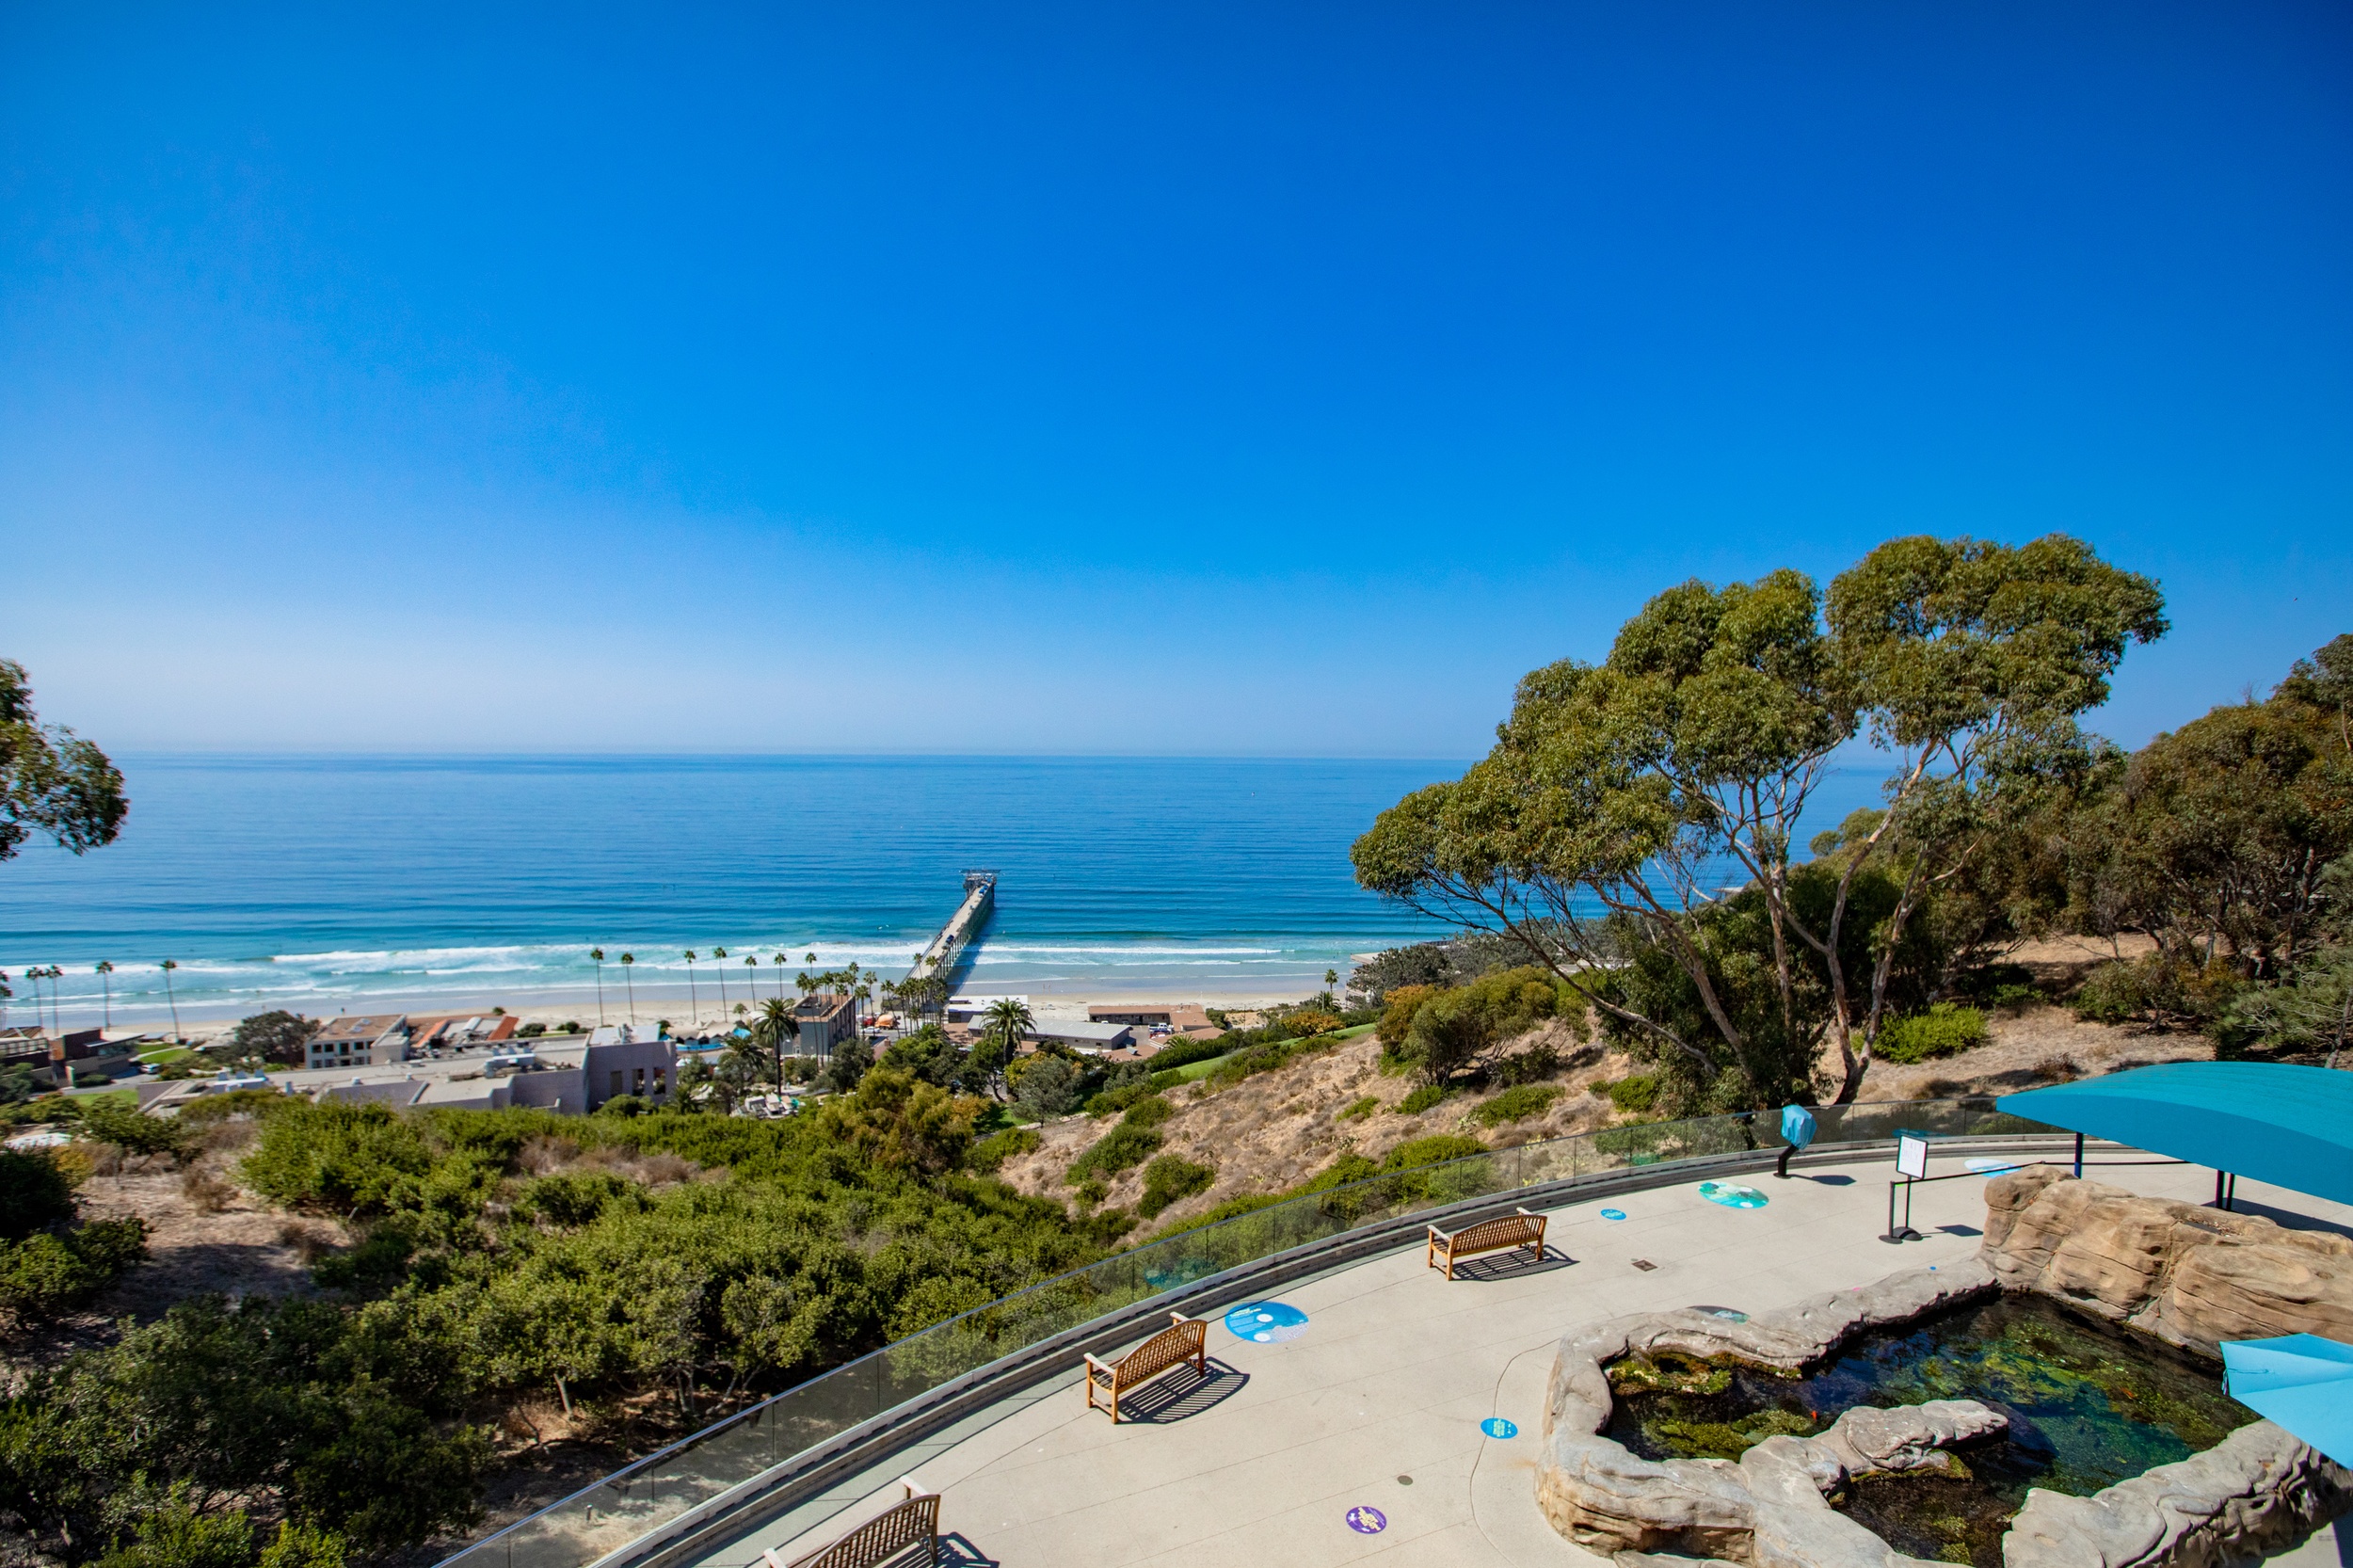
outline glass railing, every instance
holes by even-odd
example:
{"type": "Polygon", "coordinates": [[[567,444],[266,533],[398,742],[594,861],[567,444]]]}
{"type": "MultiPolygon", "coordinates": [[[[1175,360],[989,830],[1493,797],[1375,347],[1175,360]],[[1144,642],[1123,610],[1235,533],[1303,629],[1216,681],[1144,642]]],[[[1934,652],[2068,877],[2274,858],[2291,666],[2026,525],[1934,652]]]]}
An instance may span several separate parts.
{"type": "MultiPolygon", "coordinates": [[[[701,1504],[882,1414],[1006,1356],[1119,1310],[1241,1267],[1398,1217],[1478,1198],[1656,1165],[1663,1183],[1673,1167],[1721,1156],[1779,1151],[1778,1112],[1761,1112],[1639,1124],[1484,1152],[1451,1161],[1373,1176],[1152,1241],[933,1326],[764,1400],[666,1448],[446,1559],[441,1568],[584,1568],[701,1504]]],[[[1817,1108],[1816,1149],[1891,1144],[1898,1127],[1947,1137],[2052,1133],[2051,1127],[1995,1112],[1991,1099],[1972,1098],[1817,1108]]]]}

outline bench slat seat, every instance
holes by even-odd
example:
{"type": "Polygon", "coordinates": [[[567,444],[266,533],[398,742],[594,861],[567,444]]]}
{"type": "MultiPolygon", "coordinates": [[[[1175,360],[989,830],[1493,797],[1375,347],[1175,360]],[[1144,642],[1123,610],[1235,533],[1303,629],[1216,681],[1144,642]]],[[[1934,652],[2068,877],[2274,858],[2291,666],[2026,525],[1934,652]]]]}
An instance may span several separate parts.
{"type": "Polygon", "coordinates": [[[1546,1217],[1520,1208],[1512,1215],[1485,1221],[1451,1234],[1429,1225],[1425,1265],[1444,1269],[1447,1279],[1453,1279],[1455,1263],[1470,1256],[1490,1252],[1527,1249],[1539,1260],[1543,1259],[1546,1217]]]}
{"type": "Polygon", "coordinates": [[[1115,1362],[1107,1362],[1089,1352],[1083,1357],[1088,1408],[1098,1408],[1097,1393],[1107,1396],[1109,1413],[1115,1425],[1119,1419],[1119,1401],[1123,1393],[1189,1362],[1205,1377],[1207,1320],[1194,1320],[1172,1311],[1170,1327],[1162,1330],[1115,1362]]]}
{"type": "Polygon", "coordinates": [[[937,1529],[940,1495],[924,1490],[912,1476],[902,1480],[906,1495],[902,1501],[836,1541],[786,1564],[772,1547],[761,1554],[766,1568],[873,1568],[891,1561],[920,1544],[927,1546],[926,1563],[937,1562],[937,1529]]]}

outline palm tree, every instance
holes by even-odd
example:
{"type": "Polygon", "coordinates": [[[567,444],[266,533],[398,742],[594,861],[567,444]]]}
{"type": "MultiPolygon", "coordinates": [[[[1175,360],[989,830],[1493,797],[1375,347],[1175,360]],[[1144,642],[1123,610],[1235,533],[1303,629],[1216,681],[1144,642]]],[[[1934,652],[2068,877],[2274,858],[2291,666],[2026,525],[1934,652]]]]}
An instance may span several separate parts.
{"type": "Polygon", "coordinates": [[[1323,980],[1326,987],[1321,1000],[1327,1010],[1332,1008],[1335,1000],[1333,988],[1337,985],[1339,977],[1335,969],[1328,968],[1323,980]]]}
{"type": "Polygon", "coordinates": [[[95,967],[94,972],[101,976],[104,1000],[104,1014],[102,1029],[110,1029],[110,975],[115,970],[111,962],[102,960],[95,967]]]}
{"type": "Polygon", "coordinates": [[[772,955],[772,962],[776,968],[777,999],[781,1000],[784,982],[781,968],[787,962],[787,956],[780,952],[772,955]]]}
{"type": "Polygon", "coordinates": [[[725,992],[725,974],[724,960],[728,956],[725,947],[713,947],[712,957],[717,968],[718,981],[721,996],[722,1023],[729,1014],[725,992]]]}
{"type": "Polygon", "coordinates": [[[633,981],[631,977],[634,960],[632,952],[625,952],[619,955],[619,961],[624,969],[625,983],[628,988],[628,1001],[631,1023],[635,1023],[633,999],[633,981]]]}
{"type": "Polygon", "coordinates": [[[754,1041],[770,1049],[772,1080],[780,1093],[783,1085],[781,1065],[783,1042],[797,1031],[791,1006],[779,997],[763,1003],[754,1026],[754,1041]]]}
{"type": "Polygon", "coordinates": [[[181,1028],[176,1010],[176,997],[172,986],[171,976],[178,967],[175,960],[168,958],[161,962],[161,968],[167,984],[168,998],[173,1020],[173,1032],[175,1045],[181,1041],[181,1028]]]}
{"type": "Polygon", "coordinates": [[[696,995],[694,966],[697,955],[694,950],[685,950],[684,956],[690,974],[690,1013],[697,1026],[699,1022],[698,1001],[696,995]]]}
{"type": "Polygon", "coordinates": [[[604,1006],[601,992],[601,966],[605,956],[603,950],[600,948],[591,948],[589,955],[597,966],[597,993],[599,1004],[600,1027],[603,1026],[606,1021],[604,1006]]]}
{"type": "Polygon", "coordinates": [[[24,972],[24,978],[32,983],[35,1016],[34,1027],[37,1032],[45,1027],[42,1009],[40,984],[45,975],[43,966],[28,966],[24,972]]]}
{"type": "Polygon", "coordinates": [[[747,978],[747,986],[751,993],[751,1000],[757,1003],[757,981],[759,961],[756,954],[748,954],[744,959],[744,964],[752,971],[747,978]]]}
{"type": "Polygon", "coordinates": [[[1005,1065],[1013,1061],[1022,1038],[1035,1024],[1031,1009],[1019,998],[1006,997],[993,1002],[987,1010],[984,1037],[990,1048],[988,1059],[980,1064],[992,1080],[1000,1079],[1005,1065]]]}
{"type": "Polygon", "coordinates": [[[53,964],[47,968],[51,983],[50,999],[53,1030],[61,1038],[63,1033],[60,1010],[61,989],[59,984],[65,973],[61,967],[53,964]]]}

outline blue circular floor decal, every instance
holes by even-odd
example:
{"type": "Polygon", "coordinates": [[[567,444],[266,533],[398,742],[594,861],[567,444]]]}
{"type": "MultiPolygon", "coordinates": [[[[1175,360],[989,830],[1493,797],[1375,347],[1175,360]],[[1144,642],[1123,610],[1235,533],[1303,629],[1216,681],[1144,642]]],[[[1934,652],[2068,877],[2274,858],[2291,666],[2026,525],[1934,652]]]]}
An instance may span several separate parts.
{"type": "Polygon", "coordinates": [[[1708,1201],[1723,1206],[1742,1209],[1762,1208],[1769,1201],[1764,1193],[1753,1187],[1740,1183],[1712,1181],[1700,1182],[1698,1190],[1701,1195],[1708,1201]]]}
{"type": "Polygon", "coordinates": [[[1276,1302],[1262,1302],[1238,1306],[1227,1313],[1224,1320],[1227,1330],[1238,1337],[1259,1343],[1278,1343],[1295,1338],[1305,1333],[1309,1320],[1308,1316],[1293,1307],[1276,1302]]]}
{"type": "Polygon", "coordinates": [[[1387,1521],[1380,1510],[1368,1506],[1359,1506],[1351,1509],[1346,1515],[1346,1522],[1351,1528],[1358,1533],[1369,1535],[1379,1533],[1385,1529],[1387,1521]]]}
{"type": "Polygon", "coordinates": [[[1507,1439],[1515,1436],[1518,1430],[1514,1422],[1501,1417],[1490,1417],[1481,1423],[1481,1431],[1489,1438],[1507,1439]]]}
{"type": "Polygon", "coordinates": [[[1600,1210],[1600,1216],[1606,1220],[1614,1221],[1623,1221],[1627,1217],[1623,1210],[1606,1208],[1600,1210]]]}

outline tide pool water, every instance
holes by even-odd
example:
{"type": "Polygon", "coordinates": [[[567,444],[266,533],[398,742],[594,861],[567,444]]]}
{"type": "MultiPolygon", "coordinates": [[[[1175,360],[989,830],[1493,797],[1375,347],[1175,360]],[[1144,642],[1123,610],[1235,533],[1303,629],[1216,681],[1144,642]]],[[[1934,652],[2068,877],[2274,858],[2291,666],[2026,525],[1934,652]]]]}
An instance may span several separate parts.
{"type": "Polygon", "coordinates": [[[12,977],[8,1021],[33,1021],[26,966],[61,966],[56,1010],[68,1028],[99,1022],[105,1003],[94,963],[111,960],[112,1021],[152,1025],[170,1016],[160,959],[177,961],[169,982],[184,1022],[281,1005],[314,1014],[388,1006],[596,1010],[600,976],[588,949],[606,950],[600,987],[608,1016],[700,1014],[786,991],[812,951],[821,968],[855,961],[895,980],[957,904],[966,867],[997,869],[1000,900],[968,983],[970,989],[1069,998],[1149,992],[1173,998],[1302,996],[1354,954],[1444,931],[1354,887],[1346,851],[1382,808],[1464,765],[1435,761],[1030,759],[128,757],[132,817],[118,843],[78,858],[38,843],[0,866],[0,967],[12,977]]]}

